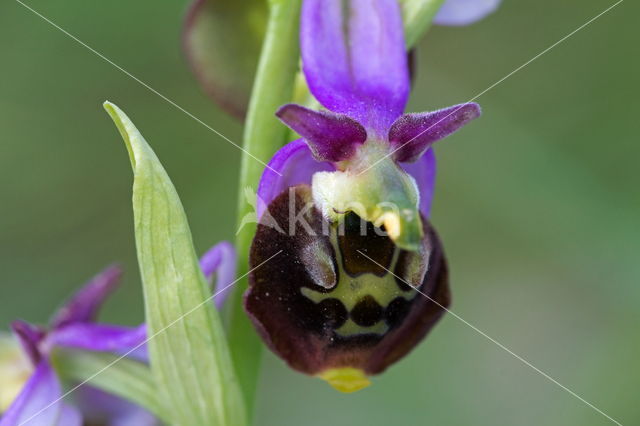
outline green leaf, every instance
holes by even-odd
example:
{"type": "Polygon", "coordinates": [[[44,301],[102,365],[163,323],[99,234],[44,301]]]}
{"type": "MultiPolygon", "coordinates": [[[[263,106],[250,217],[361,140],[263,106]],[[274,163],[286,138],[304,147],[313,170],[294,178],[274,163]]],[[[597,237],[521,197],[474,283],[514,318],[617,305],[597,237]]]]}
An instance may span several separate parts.
{"type": "Polygon", "coordinates": [[[186,19],[183,35],[183,45],[192,70],[205,90],[222,109],[239,118],[245,118],[252,86],[267,22],[267,6],[265,0],[196,0],[190,10],[186,19]]]}
{"type": "Polygon", "coordinates": [[[151,367],[161,394],[167,401],[172,424],[209,426],[222,425],[241,426],[246,424],[246,412],[220,319],[210,299],[210,293],[198,263],[186,217],[178,196],[168,176],[154,153],[130,120],[117,106],[107,102],[103,105],[116,124],[126,144],[134,172],[133,203],[137,251],[143,286],[148,330],[151,367]]]}
{"type": "MultiPolygon", "coordinates": [[[[275,111],[282,105],[289,102],[293,95],[295,76],[298,69],[299,57],[298,35],[301,0],[271,0],[270,5],[269,22],[254,85],[243,138],[244,148],[254,156],[264,162],[268,162],[275,152],[287,142],[289,133],[287,127],[281,124],[275,115],[275,111]]],[[[247,286],[247,279],[239,282],[228,302],[230,306],[229,339],[235,364],[238,370],[239,377],[248,407],[252,407],[259,370],[260,356],[262,346],[242,307],[241,296],[247,286]]],[[[252,208],[245,198],[243,192],[246,187],[256,189],[264,166],[246,153],[242,158],[239,191],[238,224],[247,213],[252,213],[252,208]]],[[[256,229],[255,224],[243,227],[236,240],[239,257],[239,275],[244,275],[248,270],[249,247],[256,229]]]]}
{"type": "Polygon", "coordinates": [[[53,362],[58,374],[65,379],[80,383],[86,382],[93,386],[142,406],[161,419],[168,421],[169,417],[166,409],[159,397],[155,380],[147,366],[139,362],[112,354],[75,350],[59,349],[54,351],[53,362]]]}
{"type": "Polygon", "coordinates": [[[445,0],[399,0],[402,12],[405,31],[405,42],[408,50],[414,46],[431,25],[433,19],[445,0]]]}

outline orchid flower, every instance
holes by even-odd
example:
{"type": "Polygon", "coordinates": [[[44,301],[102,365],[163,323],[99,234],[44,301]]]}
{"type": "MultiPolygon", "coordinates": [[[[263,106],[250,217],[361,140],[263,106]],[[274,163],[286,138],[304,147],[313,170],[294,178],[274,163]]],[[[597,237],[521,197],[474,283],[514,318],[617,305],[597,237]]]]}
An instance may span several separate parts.
{"type": "MultiPolygon", "coordinates": [[[[154,425],[158,422],[150,413],[134,404],[87,385],[81,386],[74,398],[79,408],[58,401],[62,395],[62,387],[49,361],[49,356],[55,347],[66,347],[121,354],[147,362],[145,324],[133,328],[94,323],[99,309],[108,295],[114,291],[118,284],[121,273],[118,267],[110,267],[97,276],[73,296],[55,315],[48,328],[44,329],[22,321],[14,321],[12,328],[22,347],[21,351],[4,338],[1,349],[7,359],[0,358],[0,368],[6,365],[6,372],[1,368],[3,387],[0,410],[7,409],[0,421],[0,426],[15,426],[31,418],[36,419],[43,424],[70,426],[81,423],[82,418],[89,422],[119,426],[134,426],[154,425]]],[[[200,266],[206,279],[213,285],[215,279],[214,301],[220,308],[228,294],[227,288],[235,278],[236,252],[230,243],[224,241],[210,248],[200,259],[200,266]]]]}
{"type": "Polygon", "coordinates": [[[478,104],[467,103],[432,112],[403,115],[409,92],[409,77],[400,11],[396,0],[351,0],[345,10],[340,2],[304,0],[301,21],[301,43],[302,63],[308,86],[326,110],[316,111],[291,103],[280,108],[276,116],[303,137],[279,149],[265,170],[258,189],[260,223],[251,250],[250,265],[258,265],[279,249],[284,255],[251,273],[244,305],[256,328],[270,348],[296,370],[321,377],[340,390],[350,392],[368,385],[368,375],[378,374],[409,352],[437,322],[450,302],[446,263],[440,242],[428,219],[435,178],[435,161],[431,145],[481,115],[478,104]],[[290,211],[296,214],[293,229],[290,211]]]}
{"type": "MultiPolygon", "coordinates": [[[[225,241],[211,248],[198,262],[185,213],[174,186],[151,148],[125,113],[109,101],[103,104],[125,141],[134,175],[133,202],[137,251],[145,298],[146,323],[134,328],[95,322],[99,309],[118,284],[120,269],[109,267],[78,291],[53,317],[46,328],[16,320],[11,326],[16,338],[11,344],[0,335],[0,426],[15,426],[30,422],[46,425],[106,424],[124,426],[160,423],[246,425],[253,402],[258,353],[252,325],[268,346],[295,370],[322,378],[339,391],[352,392],[371,384],[368,377],[380,373],[410,352],[440,319],[450,302],[447,266],[442,245],[429,219],[435,179],[433,143],[453,133],[481,114],[478,104],[467,103],[425,113],[405,113],[411,83],[399,0],[302,0],[300,39],[305,96],[310,92],[325,109],[319,111],[289,102],[295,83],[301,81],[295,40],[301,1],[265,2],[254,0],[242,7],[204,0],[197,0],[188,15],[183,41],[193,68],[214,97],[240,117],[250,99],[252,106],[245,134],[246,147],[258,132],[264,140],[260,157],[265,159],[279,147],[260,179],[256,203],[257,230],[247,254],[249,237],[238,236],[243,261],[248,253],[248,286],[242,305],[232,306],[226,331],[215,307],[221,308],[235,279],[237,255],[233,246],[225,241]],[[80,354],[63,348],[109,353],[135,359],[113,387],[82,381],[71,399],[63,391],[63,381],[70,379],[60,360],[80,354]],[[286,130],[273,119],[272,112],[301,138],[282,147],[286,130]],[[237,23],[253,27],[241,38],[230,40],[224,31],[237,31],[237,23]],[[237,51],[248,52],[250,60],[237,54],[222,68],[220,60],[237,51]],[[211,35],[227,49],[213,50],[209,42],[211,35]],[[135,382],[131,393],[119,392],[130,380],[135,382]],[[237,316],[244,307],[251,323],[237,316]],[[264,37],[258,69],[258,45],[264,37]],[[268,21],[260,14],[269,9],[268,21]]],[[[493,11],[499,0],[448,0],[436,16],[437,24],[467,25],[493,11]]],[[[243,164],[242,189],[256,182],[261,169],[243,164]]],[[[412,17],[433,16],[440,2],[432,2],[412,17]]],[[[412,26],[412,45],[422,33],[416,24],[412,26]]]]}
{"type": "MultiPolygon", "coordinates": [[[[103,271],[82,288],[54,315],[47,328],[35,326],[23,321],[14,321],[12,328],[22,347],[23,371],[31,370],[30,376],[0,420],[0,426],[14,426],[33,420],[34,424],[70,426],[83,424],[80,410],[66,403],[62,398],[62,386],[50,362],[50,356],[54,348],[63,347],[119,353],[126,352],[142,344],[146,336],[145,326],[129,327],[97,323],[95,321],[98,312],[105,300],[117,287],[121,272],[118,267],[110,267],[103,271]]],[[[119,419],[111,418],[114,422],[123,420],[124,416],[134,416],[138,419],[148,419],[138,425],[155,424],[155,420],[146,412],[140,413],[141,409],[127,402],[117,399],[119,419]]],[[[14,366],[17,361],[14,355],[14,366]]]]}

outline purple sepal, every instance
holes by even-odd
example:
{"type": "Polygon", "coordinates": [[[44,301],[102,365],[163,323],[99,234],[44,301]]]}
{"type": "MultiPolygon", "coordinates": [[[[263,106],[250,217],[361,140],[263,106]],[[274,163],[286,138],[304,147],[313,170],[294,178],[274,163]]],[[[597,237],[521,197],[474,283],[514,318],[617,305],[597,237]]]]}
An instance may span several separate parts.
{"type": "Polygon", "coordinates": [[[39,346],[46,334],[46,332],[41,328],[20,320],[12,322],[11,327],[32,364],[35,366],[39,364],[42,356],[39,346]]]}
{"type": "Polygon", "coordinates": [[[348,0],[345,8],[342,1],[304,0],[301,18],[301,52],[304,71],[309,88],[320,103],[333,112],[346,114],[366,127],[375,130],[382,137],[394,120],[402,114],[409,95],[409,79],[401,15],[397,0],[348,0]],[[347,12],[348,16],[343,16],[343,12],[347,12]]]}
{"type": "Polygon", "coordinates": [[[334,171],[335,167],[330,162],[319,162],[315,160],[310,149],[303,139],[299,139],[289,143],[276,152],[265,169],[260,180],[257,193],[257,203],[256,208],[257,218],[259,221],[267,206],[276,196],[289,187],[300,184],[310,184],[313,174],[320,171],[334,171]]]}
{"type": "Polygon", "coordinates": [[[420,197],[419,204],[419,208],[421,212],[426,218],[430,218],[430,213],[435,184],[436,174],[436,161],[433,149],[428,149],[418,160],[412,163],[401,163],[400,166],[409,174],[414,178],[418,187],[420,197]]]}
{"type": "Polygon", "coordinates": [[[62,402],[61,401],[61,386],[53,370],[48,362],[43,359],[37,366],[34,372],[21,391],[0,420],[0,426],[17,426],[28,422],[29,425],[40,426],[55,426],[61,424],[58,422],[60,415],[62,402]]]}
{"type": "Polygon", "coordinates": [[[63,403],[61,406],[61,410],[59,419],[58,424],[60,426],[83,426],[83,419],[81,414],[79,410],[72,406],[63,403]]]}
{"type": "Polygon", "coordinates": [[[129,327],[103,324],[81,323],[70,325],[52,332],[49,336],[48,343],[52,345],[79,348],[94,351],[120,352],[130,350],[142,345],[146,339],[146,325],[141,325],[137,327],[129,327]]]}
{"type": "Polygon", "coordinates": [[[51,322],[51,327],[56,328],[63,327],[68,324],[78,322],[85,322],[94,321],[103,302],[117,287],[122,273],[121,269],[117,266],[110,266],[100,273],[78,291],[71,298],[55,315],[51,322]]]}
{"type": "Polygon", "coordinates": [[[414,162],[427,150],[432,143],[444,138],[453,133],[472,120],[480,116],[481,112],[479,105],[475,103],[466,103],[453,106],[433,112],[405,114],[396,120],[389,131],[389,140],[392,146],[396,160],[402,162],[414,162]]]}
{"type": "Polygon", "coordinates": [[[502,0],[447,0],[440,9],[436,15],[433,22],[438,25],[459,26],[468,25],[482,19],[491,13],[495,11],[500,4],[502,0]]]}
{"type": "Polygon", "coordinates": [[[316,160],[321,161],[337,162],[349,159],[354,154],[357,147],[365,142],[367,138],[366,130],[357,122],[343,114],[337,114],[326,111],[315,111],[296,104],[287,104],[280,108],[276,114],[283,123],[302,136],[309,146],[316,160]]]}
{"type": "Polygon", "coordinates": [[[214,298],[214,302],[217,308],[221,308],[230,292],[230,285],[234,282],[236,275],[237,254],[233,245],[226,241],[222,241],[211,248],[200,258],[200,266],[206,279],[211,283],[214,273],[217,275],[216,285],[212,287],[214,298]]]}

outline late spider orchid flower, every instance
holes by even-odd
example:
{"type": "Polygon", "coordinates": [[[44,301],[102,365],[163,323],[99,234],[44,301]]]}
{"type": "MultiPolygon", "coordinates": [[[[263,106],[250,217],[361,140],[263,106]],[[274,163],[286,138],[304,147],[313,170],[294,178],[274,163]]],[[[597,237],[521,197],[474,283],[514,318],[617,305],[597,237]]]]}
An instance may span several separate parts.
{"type": "MultiPolygon", "coordinates": [[[[150,413],[134,404],[86,385],[81,386],[73,397],[78,407],[73,407],[59,400],[62,395],[62,387],[49,361],[49,356],[53,347],[66,347],[121,354],[147,362],[145,324],[133,328],[94,323],[95,319],[102,304],[118,285],[121,272],[118,267],[110,267],[97,276],[76,293],[56,314],[46,330],[22,321],[15,321],[11,326],[21,346],[21,350],[4,336],[0,342],[0,414],[4,413],[0,419],[0,426],[15,426],[33,417],[39,424],[67,426],[80,425],[83,420],[92,424],[127,426],[149,426],[159,424],[150,413]]],[[[221,307],[228,294],[228,289],[235,279],[236,271],[236,256],[235,247],[224,240],[210,249],[200,258],[200,266],[205,277],[211,285],[216,306],[221,307]]]]}
{"type": "MultiPolygon", "coordinates": [[[[50,362],[51,351],[57,347],[77,348],[93,351],[101,351],[123,353],[136,347],[144,341],[146,335],[145,326],[128,327],[98,323],[94,322],[99,310],[107,296],[117,287],[121,273],[118,267],[110,267],[98,275],[75,294],[54,316],[47,328],[35,326],[23,321],[14,321],[12,328],[21,345],[23,357],[21,363],[23,374],[30,370],[31,374],[0,419],[0,426],[15,426],[31,420],[35,424],[68,426],[81,425],[83,421],[80,410],[66,403],[62,398],[62,386],[50,362]]],[[[155,419],[140,408],[118,399],[119,416],[135,415],[137,419],[149,419],[139,425],[155,424],[155,419]]],[[[16,366],[20,358],[14,351],[13,362],[16,366]]],[[[18,387],[20,383],[14,383],[14,389],[18,387]]]]}
{"type": "Polygon", "coordinates": [[[470,102],[433,112],[403,115],[409,92],[409,80],[400,9],[396,0],[350,0],[345,6],[339,1],[305,0],[302,8],[301,43],[303,69],[311,92],[328,111],[317,112],[295,104],[284,105],[276,115],[303,138],[290,143],[276,153],[263,175],[258,188],[258,228],[251,250],[250,265],[259,265],[280,249],[283,254],[250,273],[250,287],[245,296],[245,308],[267,345],[296,370],[321,377],[340,391],[351,392],[370,384],[367,376],[377,374],[408,353],[430,330],[450,303],[446,263],[440,241],[428,221],[435,176],[435,160],[430,146],[480,115],[479,105],[470,102]]]}

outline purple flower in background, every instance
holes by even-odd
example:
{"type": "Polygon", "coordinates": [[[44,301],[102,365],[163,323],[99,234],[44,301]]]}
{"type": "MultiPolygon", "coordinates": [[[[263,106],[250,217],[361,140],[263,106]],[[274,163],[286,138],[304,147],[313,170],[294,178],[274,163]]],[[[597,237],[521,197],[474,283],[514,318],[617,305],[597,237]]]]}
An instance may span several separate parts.
{"type": "MultiPolygon", "coordinates": [[[[124,353],[142,344],[146,336],[145,326],[129,327],[96,323],[97,314],[108,295],[117,287],[121,272],[118,267],[109,267],[77,292],[53,317],[48,328],[38,327],[23,321],[14,321],[12,328],[20,343],[24,354],[33,368],[33,372],[18,395],[0,419],[0,426],[15,426],[31,420],[33,424],[71,426],[82,424],[82,415],[78,409],[67,404],[62,398],[62,386],[50,363],[51,351],[57,347],[75,348],[93,351],[124,353]]],[[[156,422],[148,413],[138,413],[141,409],[121,400],[108,396],[121,403],[119,415],[135,415],[156,422]]],[[[140,425],[151,424],[141,422],[140,425]]]]}
{"type": "Polygon", "coordinates": [[[447,0],[440,9],[435,17],[433,22],[439,25],[459,26],[468,25],[482,19],[497,9],[502,0],[447,0]]]}
{"type": "Polygon", "coordinates": [[[481,114],[476,103],[467,103],[432,112],[404,114],[410,86],[400,9],[396,0],[352,0],[345,3],[319,0],[304,0],[301,24],[302,66],[311,92],[327,110],[315,111],[293,103],[281,107],[276,116],[303,137],[279,149],[264,172],[258,188],[258,229],[251,248],[250,264],[262,266],[250,274],[250,287],[245,296],[245,307],[256,328],[270,348],[296,370],[325,379],[338,390],[352,392],[369,384],[367,376],[379,373],[408,353],[437,322],[450,302],[446,263],[442,246],[428,219],[435,180],[435,159],[430,145],[454,132],[481,114]],[[278,250],[283,254],[263,265],[278,250]]]}
{"type": "MultiPolygon", "coordinates": [[[[98,312],[105,300],[118,286],[121,273],[118,267],[109,267],[77,292],[54,316],[47,329],[21,321],[14,321],[12,328],[22,347],[22,354],[17,354],[3,339],[0,356],[0,368],[6,362],[7,368],[0,369],[0,380],[12,393],[0,393],[4,404],[12,403],[0,420],[0,426],[11,426],[18,425],[31,417],[40,424],[71,426],[85,422],[118,426],[137,426],[154,425],[158,423],[150,413],[134,404],[84,384],[73,394],[77,408],[58,400],[63,395],[62,387],[50,363],[49,356],[55,347],[77,348],[92,351],[110,352],[147,362],[146,343],[146,328],[144,324],[135,328],[95,323],[98,312]],[[23,387],[17,397],[12,394],[16,387],[23,387]],[[23,377],[30,372],[30,378],[23,377]]],[[[230,243],[223,241],[209,249],[200,260],[200,265],[205,277],[215,291],[214,301],[219,308],[228,295],[227,288],[234,282],[236,271],[236,250],[230,243]]]]}

